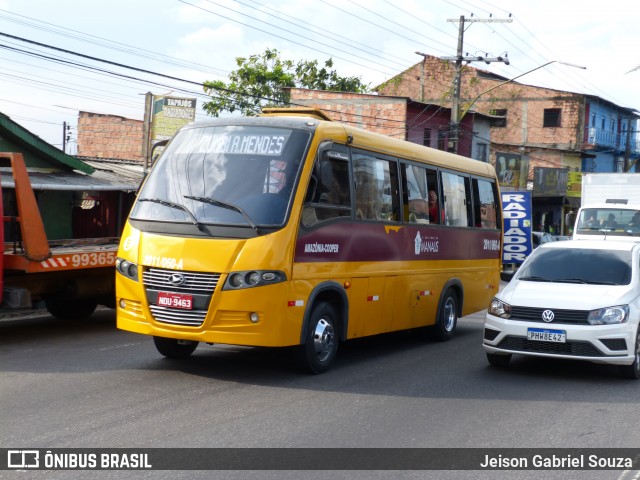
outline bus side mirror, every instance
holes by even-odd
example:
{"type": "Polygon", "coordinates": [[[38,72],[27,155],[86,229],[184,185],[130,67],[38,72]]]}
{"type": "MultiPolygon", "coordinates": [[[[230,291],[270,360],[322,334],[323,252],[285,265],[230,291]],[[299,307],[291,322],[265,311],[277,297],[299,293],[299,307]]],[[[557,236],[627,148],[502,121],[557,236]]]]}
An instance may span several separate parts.
{"type": "Polygon", "coordinates": [[[151,149],[150,157],[151,161],[151,165],[153,165],[157,159],[158,155],[160,154],[155,152],[158,148],[166,146],[169,142],[169,141],[170,140],[167,139],[154,143],[151,149]]]}
{"type": "Polygon", "coordinates": [[[573,227],[576,221],[576,213],[572,211],[569,211],[565,216],[565,224],[569,227],[573,227]]]}

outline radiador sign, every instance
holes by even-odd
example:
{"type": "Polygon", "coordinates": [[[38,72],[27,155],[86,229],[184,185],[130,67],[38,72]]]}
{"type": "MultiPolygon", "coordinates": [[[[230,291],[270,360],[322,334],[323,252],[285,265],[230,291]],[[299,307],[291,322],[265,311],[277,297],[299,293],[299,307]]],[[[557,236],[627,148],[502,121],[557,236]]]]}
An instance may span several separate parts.
{"type": "Polygon", "coordinates": [[[531,193],[527,191],[525,192],[504,192],[501,194],[502,200],[504,224],[503,245],[503,263],[514,264],[521,264],[532,251],[531,232],[532,217],[531,210],[531,193]]]}
{"type": "Polygon", "coordinates": [[[152,143],[171,138],[178,129],[195,120],[196,106],[197,102],[195,98],[162,97],[154,96],[152,122],[151,131],[152,143]]]}

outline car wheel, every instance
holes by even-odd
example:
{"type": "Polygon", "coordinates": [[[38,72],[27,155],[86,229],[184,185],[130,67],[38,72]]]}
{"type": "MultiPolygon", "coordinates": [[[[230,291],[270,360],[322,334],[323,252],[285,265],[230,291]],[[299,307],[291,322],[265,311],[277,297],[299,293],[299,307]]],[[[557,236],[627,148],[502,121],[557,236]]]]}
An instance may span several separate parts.
{"type": "Polygon", "coordinates": [[[457,327],[458,313],[458,297],[454,290],[450,288],[445,291],[438,311],[438,315],[435,326],[429,327],[429,332],[430,336],[439,341],[449,341],[453,336],[457,327]]]}
{"type": "Polygon", "coordinates": [[[325,302],[321,302],[315,306],[312,312],[307,326],[306,337],[306,342],[298,347],[298,364],[305,370],[315,374],[323,373],[329,369],[335,358],[337,353],[339,341],[336,330],[337,322],[337,315],[331,304],[325,302]]]}
{"type": "Polygon", "coordinates": [[[498,367],[507,367],[513,355],[509,354],[502,354],[486,353],[487,360],[491,366],[498,367]]]}
{"type": "Polygon", "coordinates": [[[640,379],[640,326],[636,335],[635,344],[635,357],[634,362],[630,365],[624,365],[620,366],[620,372],[623,377],[631,379],[640,379]]]}
{"type": "Polygon", "coordinates": [[[168,358],[173,358],[177,359],[181,358],[185,358],[191,355],[197,347],[199,342],[195,341],[181,340],[167,338],[154,336],[153,338],[155,346],[159,353],[168,358]]]}

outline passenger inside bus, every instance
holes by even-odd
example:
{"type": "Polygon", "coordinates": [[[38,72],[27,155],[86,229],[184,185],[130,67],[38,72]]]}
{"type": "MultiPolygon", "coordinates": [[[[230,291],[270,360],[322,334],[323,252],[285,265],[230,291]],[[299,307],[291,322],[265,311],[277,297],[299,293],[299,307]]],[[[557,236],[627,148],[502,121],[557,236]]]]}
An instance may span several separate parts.
{"type": "Polygon", "coordinates": [[[430,223],[437,223],[435,224],[441,223],[441,215],[439,215],[438,197],[435,190],[429,190],[429,219],[430,223]]]}

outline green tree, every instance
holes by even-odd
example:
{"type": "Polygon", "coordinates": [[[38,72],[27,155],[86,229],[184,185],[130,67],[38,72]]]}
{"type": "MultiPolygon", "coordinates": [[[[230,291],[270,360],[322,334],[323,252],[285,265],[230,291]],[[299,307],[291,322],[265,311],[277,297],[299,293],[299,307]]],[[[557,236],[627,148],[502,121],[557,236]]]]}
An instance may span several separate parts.
{"type": "Polygon", "coordinates": [[[205,93],[211,96],[211,101],[204,103],[203,107],[208,114],[217,117],[223,112],[233,112],[238,111],[247,116],[258,115],[263,107],[287,106],[289,102],[289,95],[282,87],[296,87],[323,90],[365,93],[370,91],[369,85],[364,85],[358,77],[341,77],[333,69],[333,59],[326,60],[320,69],[317,60],[310,61],[304,60],[297,63],[291,60],[282,59],[277,49],[267,49],[263,54],[235,58],[238,69],[230,73],[228,83],[221,81],[205,81],[204,86],[205,93]]]}

